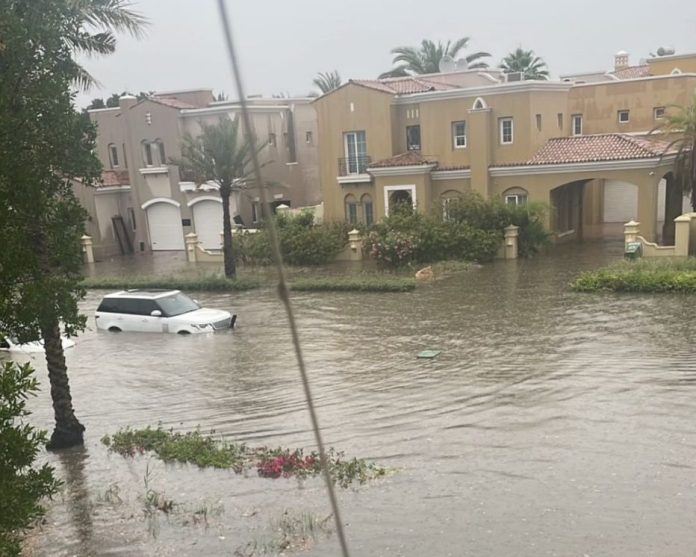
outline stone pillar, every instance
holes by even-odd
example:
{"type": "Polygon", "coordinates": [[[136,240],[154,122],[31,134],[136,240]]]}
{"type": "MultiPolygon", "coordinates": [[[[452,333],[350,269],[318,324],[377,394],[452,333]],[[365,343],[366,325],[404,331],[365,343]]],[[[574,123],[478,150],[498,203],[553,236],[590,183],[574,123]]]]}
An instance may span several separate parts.
{"type": "Polygon", "coordinates": [[[505,233],[504,248],[504,255],[505,259],[518,259],[518,253],[519,227],[514,225],[510,225],[504,229],[505,233]]]}
{"type": "Polygon", "coordinates": [[[186,251],[187,255],[187,260],[190,262],[197,262],[197,253],[198,237],[195,232],[191,232],[185,236],[186,251]]]}
{"type": "Polygon", "coordinates": [[[689,243],[690,235],[691,217],[686,215],[682,215],[674,219],[675,227],[675,251],[674,255],[678,257],[687,257],[689,254],[689,243]]]}
{"type": "Polygon", "coordinates": [[[637,241],[637,237],[639,234],[640,223],[632,220],[624,224],[625,249],[629,243],[637,241]]]}
{"type": "Polygon", "coordinates": [[[638,210],[638,219],[642,225],[641,230],[641,235],[647,240],[651,242],[655,242],[657,238],[657,191],[658,189],[657,182],[654,181],[654,177],[650,177],[650,183],[639,185],[638,210]]]}
{"type": "Polygon", "coordinates": [[[349,243],[350,251],[350,259],[355,261],[362,260],[363,255],[362,252],[362,239],[359,230],[353,228],[348,234],[349,243]]]}
{"type": "Polygon", "coordinates": [[[83,254],[83,258],[84,262],[90,264],[95,262],[93,251],[93,241],[91,236],[85,234],[81,237],[81,241],[83,254]]]}

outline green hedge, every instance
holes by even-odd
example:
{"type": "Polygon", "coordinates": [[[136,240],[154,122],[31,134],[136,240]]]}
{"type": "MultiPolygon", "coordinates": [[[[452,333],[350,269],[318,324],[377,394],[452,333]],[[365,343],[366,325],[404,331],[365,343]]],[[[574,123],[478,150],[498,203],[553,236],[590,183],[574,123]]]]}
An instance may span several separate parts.
{"type": "Polygon", "coordinates": [[[246,278],[229,279],[219,275],[212,275],[208,276],[191,277],[155,276],[113,277],[86,277],[81,283],[84,288],[91,289],[106,289],[110,290],[121,289],[170,289],[194,291],[242,291],[257,288],[261,285],[257,280],[246,278]]]}
{"type": "Polygon", "coordinates": [[[606,291],[656,293],[671,292],[696,293],[696,259],[665,259],[630,261],[626,261],[598,270],[585,272],[579,275],[571,285],[575,291],[584,292],[606,291]]]}
{"type": "Polygon", "coordinates": [[[405,292],[414,290],[416,286],[416,282],[414,278],[395,278],[373,277],[355,277],[351,278],[335,278],[301,279],[293,280],[290,284],[290,289],[296,291],[350,291],[373,292],[405,292]]]}

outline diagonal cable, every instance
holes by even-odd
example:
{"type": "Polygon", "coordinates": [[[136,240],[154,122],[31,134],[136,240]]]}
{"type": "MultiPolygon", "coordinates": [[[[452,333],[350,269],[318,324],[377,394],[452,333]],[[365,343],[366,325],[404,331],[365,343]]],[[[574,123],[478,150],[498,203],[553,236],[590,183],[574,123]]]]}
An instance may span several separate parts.
{"type": "MultiPolygon", "coordinates": [[[[270,217],[267,222],[274,261],[278,276],[278,293],[286,311],[307,405],[316,442],[319,450],[321,466],[328,493],[343,557],[349,557],[349,553],[333,482],[323,441],[300,343],[297,326],[289,296],[275,222],[270,217]]],[[[251,154],[254,178],[259,189],[262,205],[270,216],[270,209],[265,183],[262,178],[261,168],[258,158],[258,150],[254,148],[256,140],[252,126],[238,60],[234,46],[226,9],[225,0],[218,0],[218,4],[227,47],[240,104],[246,139],[252,147],[251,154]]]]}

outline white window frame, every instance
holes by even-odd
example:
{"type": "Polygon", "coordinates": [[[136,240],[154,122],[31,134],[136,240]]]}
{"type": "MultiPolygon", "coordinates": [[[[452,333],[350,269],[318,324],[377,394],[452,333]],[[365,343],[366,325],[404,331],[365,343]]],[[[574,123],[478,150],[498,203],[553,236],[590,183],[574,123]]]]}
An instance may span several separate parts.
{"type": "Polygon", "coordinates": [[[406,145],[407,151],[417,150],[420,151],[421,149],[422,139],[421,132],[421,128],[420,124],[414,124],[406,126],[406,145]],[[418,128],[419,142],[416,146],[416,144],[410,145],[410,137],[409,130],[413,129],[418,128]]]}
{"type": "Polygon", "coordinates": [[[363,174],[366,172],[359,172],[361,169],[361,157],[367,157],[367,142],[365,130],[353,130],[355,131],[344,132],[343,137],[344,149],[344,153],[346,161],[346,175],[356,175],[363,174]],[[358,149],[358,134],[362,134],[364,134],[365,142],[364,140],[365,149],[364,153],[360,153],[358,149]],[[350,161],[354,156],[356,172],[351,172],[350,165],[350,161]],[[352,137],[352,141],[348,139],[352,137]]]}
{"type": "Polygon", "coordinates": [[[463,149],[467,147],[466,121],[462,120],[463,121],[456,121],[452,122],[453,149],[463,149]],[[464,125],[464,134],[457,134],[456,130],[458,125],[464,125]],[[458,145],[458,140],[463,138],[463,145],[458,145]]]}
{"type": "Polygon", "coordinates": [[[413,185],[403,185],[385,186],[384,189],[385,212],[385,216],[389,216],[389,198],[391,194],[395,191],[408,191],[410,194],[412,199],[413,209],[416,210],[417,201],[416,196],[416,188],[415,184],[413,185]]]}
{"type": "Polygon", "coordinates": [[[117,168],[121,165],[119,165],[118,146],[112,143],[109,146],[109,156],[112,169],[113,168],[117,168]]]}
{"type": "Polygon", "coordinates": [[[621,109],[623,110],[618,110],[617,115],[618,123],[621,124],[629,123],[630,119],[630,110],[626,109],[621,109]],[[622,121],[622,115],[626,114],[626,119],[622,121]]]}
{"type": "Polygon", "coordinates": [[[572,136],[579,136],[583,135],[583,114],[573,114],[571,117],[571,131],[572,136]],[[578,126],[575,124],[579,121],[579,131],[577,131],[578,126]]]}
{"type": "Polygon", "coordinates": [[[666,111],[666,107],[662,106],[657,106],[653,108],[653,115],[655,120],[660,120],[664,118],[666,111]],[[661,115],[658,115],[658,111],[661,111],[661,115]]]}
{"type": "Polygon", "coordinates": [[[510,205],[521,206],[527,205],[528,201],[528,194],[516,193],[512,194],[506,194],[504,197],[504,201],[506,205],[510,205]],[[521,199],[525,199],[523,203],[520,202],[521,199]],[[514,199],[514,204],[509,202],[514,199]]]}
{"type": "Polygon", "coordinates": [[[155,162],[153,150],[153,143],[149,142],[143,142],[143,156],[145,167],[153,167],[155,162]]]}
{"type": "Polygon", "coordinates": [[[504,117],[499,119],[499,137],[501,145],[510,145],[514,143],[514,121],[512,117],[504,117]],[[504,125],[508,122],[510,123],[510,141],[505,141],[504,125]]]}

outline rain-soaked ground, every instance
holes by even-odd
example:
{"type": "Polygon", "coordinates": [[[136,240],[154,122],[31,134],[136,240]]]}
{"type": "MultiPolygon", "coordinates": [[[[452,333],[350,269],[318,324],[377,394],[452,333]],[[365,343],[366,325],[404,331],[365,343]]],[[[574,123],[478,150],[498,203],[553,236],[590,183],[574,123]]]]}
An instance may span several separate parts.
{"type": "MultiPolygon", "coordinates": [[[[696,556],[696,363],[693,358],[696,323],[690,316],[694,297],[575,294],[566,286],[576,272],[620,257],[621,245],[587,244],[528,261],[499,262],[447,278],[407,294],[303,293],[294,295],[306,355],[327,445],[399,470],[395,475],[338,494],[353,556],[696,556]],[[434,361],[419,360],[414,356],[423,348],[443,351],[434,361]]],[[[46,523],[29,541],[34,555],[228,555],[266,537],[283,512],[329,514],[321,480],[267,479],[164,463],[150,456],[127,459],[108,453],[99,438],[124,426],[162,425],[180,430],[214,430],[231,441],[310,448],[314,445],[283,314],[271,289],[237,294],[196,294],[204,305],[234,309],[240,320],[237,330],[203,336],[96,333],[92,316],[101,294],[91,291],[83,305],[92,326],[67,354],[76,412],[87,428],[86,448],[47,457],[67,486],[51,506],[46,523]],[[177,502],[176,512],[147,520],[142,509],[147,484],[177,502]]],[[[52,416],[47,391],[32,403],[34,423],[49,430],[52,416]]],[[[334,535],[304,553],[311,556],[339,555],[334,535]]],[[[40,358],[35,362],[41,378],[46,373],[40,358]]]]}

